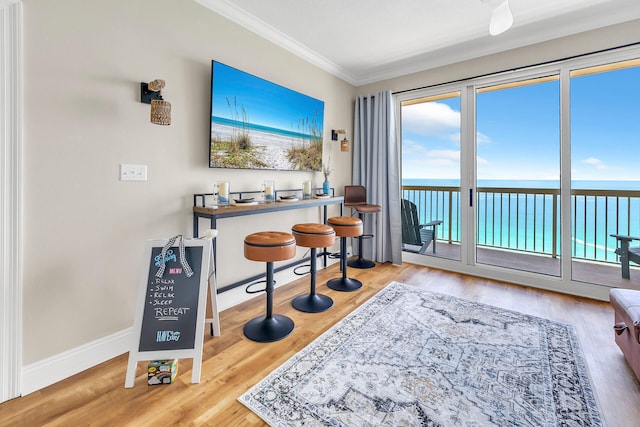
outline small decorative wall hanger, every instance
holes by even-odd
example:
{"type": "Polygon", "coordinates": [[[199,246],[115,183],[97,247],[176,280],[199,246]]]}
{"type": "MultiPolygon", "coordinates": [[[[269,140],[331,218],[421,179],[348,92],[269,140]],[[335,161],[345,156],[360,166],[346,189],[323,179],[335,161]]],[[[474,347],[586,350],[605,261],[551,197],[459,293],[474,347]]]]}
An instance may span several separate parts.
{"type": "MultiPolygon", "coordinates": [[[[340,141],[340,148],[342,152],[348,152],[349,150],[349,142],[345,135],[345,137],[340,141]]],[[[346,135],[346,131],[342,129],[337,129],[339,130],[332,130],[331,137],[332,141],[338,141],[338,135],[342,134],[346,135]]]]}
{"type": "Polygon", "coordinates": [[[338,135],[341,134],[346,134],[346,131],[342,129],[338,129],[336,130],[332,129],[331,134],[331,139],[334,141],[338,141],[338,135]]]}
{"type": "Polygon", "coordinates": [[[161,89],[165,87],[165,80],[157,79],[147,83],[141,81],[141,102],[151,104],[150,119],[151,123],[161,125],[171,125],[171,104],[162,98],[161,89]]]}
{"type": "Polygon", "coordinates": [[[342,152],[348,152],[349,150],[349,142],[346,137],[341,140],[340,147],[342,152]]]}

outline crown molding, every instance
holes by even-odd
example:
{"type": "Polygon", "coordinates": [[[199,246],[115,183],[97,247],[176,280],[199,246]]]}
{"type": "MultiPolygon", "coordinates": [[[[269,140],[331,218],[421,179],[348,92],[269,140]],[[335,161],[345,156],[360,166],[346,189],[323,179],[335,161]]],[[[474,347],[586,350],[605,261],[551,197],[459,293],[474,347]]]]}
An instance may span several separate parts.
{"type": "Polygon", "coordinates": [[[220,15],[288,51],[308,62],[346,81],[351,84],[356,85],[358,80],[353,75],[343,68],[328,59],[305,46],[273,27],[263,21],[239,8],[231,2],[226,0],[193,0],[220,15]]]}
{"type": "Polygon", "coordinates": [[[522,47],[626,22],[640,18],[640,2],[625,1],[620,7],[612,8],[609,3],[599,4],[579,11],[552,17],[545,20],[542,30],[539,22],[516,22],[510,30],[496,37],[487,36],[470,40],[448,47],[432,51],[427,51],[358,73],[349,71],[298,42],[265,22],[241,9],[228,0],[193,0],[235,23],[251,31],[307,61],[355,86],[360,86],[373,83],[488,55],[522,47]]]}
{"type": "Polygon", "coordinates": [[[640,1],[631,8],[622,8],[611,10],[600,6],[572,13],[570,19],[565,15],[548,19],[543,32],[533,23],[523,23],[519,25],[515,25],[508,31],[498,37],[486,36],[448,47],[424,53],[375,68],[368,73],[359,74],[356,78],[356,86],[360,86],[374,83],[448,65],[554,40],[625,23],[640,19],[640,1]]]}

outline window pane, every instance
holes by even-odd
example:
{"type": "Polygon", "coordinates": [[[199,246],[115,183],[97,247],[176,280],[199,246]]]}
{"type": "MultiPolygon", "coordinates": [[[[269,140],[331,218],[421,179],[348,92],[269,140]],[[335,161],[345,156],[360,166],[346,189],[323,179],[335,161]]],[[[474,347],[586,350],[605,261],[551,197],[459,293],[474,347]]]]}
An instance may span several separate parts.
{"type": "MultiPolygon", "coordinates": [[[[640,125],[640,72],[639,61],[635,60],[572,71],[571,88],[571,154],[572,176],[572,276],[574,280],[610,285],[616,285],[613,281],[621,281],[621,269],[618,257],[615,252],[618,242],[611,234],[640,236],[640,168],[638,164],[640,125]]],[[[640,271],[631,263],[631,277],[617,284],[623,286],[633,282],[640,284],[640,271]]]]}
{"type": "Polygon", "coordinates": [[[560,272],[559,251],[560,118],[559,81],[557,75],[517,82],[478,89],[476,97],[477,165],[476,223],[477,263],[487,264],[558,276],[560,272]]]}
{"type": "Polygon", "coordinates": [[[407,224],[411,217],[410,212],[406,212],[403,228],[403,247],[405,251],[459,260],[460,256],[460,105],[460,92],[453,92],[403,102],[401,111],[402,119],[402,168],[403,198],[415,205],[419,224],[407,224]],[[442,221],[438,224],[413,230],[412,226],[428,224],[434,221],[442,221]],[[429,235],[423,231],[432,231],[436,231],[436,240],[429,243],[429,235]]]}

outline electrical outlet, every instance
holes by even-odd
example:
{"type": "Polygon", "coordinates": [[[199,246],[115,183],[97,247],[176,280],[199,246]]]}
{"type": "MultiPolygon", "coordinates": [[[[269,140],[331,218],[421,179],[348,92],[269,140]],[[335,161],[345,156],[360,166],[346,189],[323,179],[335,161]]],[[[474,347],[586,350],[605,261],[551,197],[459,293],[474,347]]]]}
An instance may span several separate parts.
{"type": "Polygon", "coordinates": [[[120,181],[147,181],[147,165],[124,164],[120,164],[120,181]]]}

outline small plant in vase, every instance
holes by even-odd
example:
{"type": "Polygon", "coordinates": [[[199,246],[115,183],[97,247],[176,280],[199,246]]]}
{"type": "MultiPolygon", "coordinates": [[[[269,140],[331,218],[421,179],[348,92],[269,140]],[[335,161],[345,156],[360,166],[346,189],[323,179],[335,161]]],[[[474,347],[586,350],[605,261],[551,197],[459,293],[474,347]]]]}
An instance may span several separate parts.
{"type": "Polygon", "coordinates": [[[329,176],[331,175],[332,171],[331,167],[330,166],[330,156],[329,159],[327,163],[323,165],[323,172],[325,180],[324,179],[323,186],[323,194],[326,195],[330,195],[330,189],[329,176]]]}

